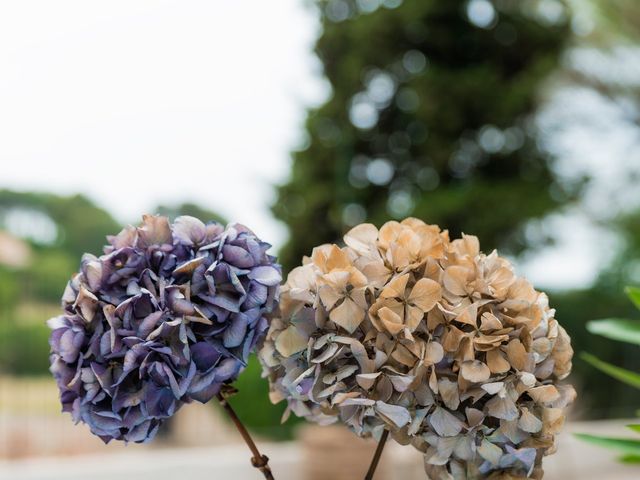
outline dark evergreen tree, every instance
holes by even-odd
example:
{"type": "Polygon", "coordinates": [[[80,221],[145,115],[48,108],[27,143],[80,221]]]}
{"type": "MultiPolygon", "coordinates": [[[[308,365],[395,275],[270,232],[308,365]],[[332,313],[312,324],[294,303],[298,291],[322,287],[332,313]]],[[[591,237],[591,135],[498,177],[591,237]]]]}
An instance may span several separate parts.
{"type": "Polygon", "coordinates": [[[333,0],[318,2],[323,30],[315,48],[333,92],[327,103],[308,112],[306,126],[308,145],[294,154],[290,181],[278,187],[278,198],[272,210],[290,228],[290,240],[279,255],[286,268],[294,266],[317,244],[337,240],[352,225],[366,220],[379,225],[392,218],[415,216],[449,229],[453,236],[463,231],[478,235],[487,248],[497,247],[514,254],[527,246],[522,229],[528,220],[545,215],[567,201],[573,193],[556,184],[549,161],[537,147],[532,122],[541,86],[558,64],[560,54],[569,36],[568,12],[559,1],[554,16],[533,0],[333,0]]]}

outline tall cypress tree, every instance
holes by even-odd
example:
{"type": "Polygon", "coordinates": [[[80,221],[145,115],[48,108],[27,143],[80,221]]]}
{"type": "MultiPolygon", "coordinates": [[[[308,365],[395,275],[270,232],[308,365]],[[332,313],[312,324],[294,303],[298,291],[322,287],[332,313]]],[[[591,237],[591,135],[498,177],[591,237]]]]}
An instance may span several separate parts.
{"type": "Polygon", "coordinates": [[[335,241],[352,225],[364,221],[380,224],[392,218],[415,216],[449,229],[453,236],[463,231],[479,235],[485,248],[499,247],[511,253],[521,251],[527,243],[522,230],[528,220],[547,214],[568,199],[568,193],[555,183],[549,161],[538,147],[531,121],[543,82],[556,67],[565,43],[569,37],[568,12],[562,3],[527,0],[333,0],[315,2],[321,14],[322,32],[315,49],[332,90],[327,103],[309,111],[306,126],[308,142],[304,149],[293,153],[291,180],[278,187],[278,198],[272,211],[290,227],[290,239],[279,255],[284,265],[290,268],[319,243],[335,241]]]}

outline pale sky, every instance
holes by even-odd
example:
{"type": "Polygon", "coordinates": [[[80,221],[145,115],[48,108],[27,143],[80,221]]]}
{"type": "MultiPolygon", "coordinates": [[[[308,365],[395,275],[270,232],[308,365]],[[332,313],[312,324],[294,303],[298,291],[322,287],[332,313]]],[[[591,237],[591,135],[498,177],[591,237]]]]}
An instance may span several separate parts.
{"type": "MultiPolygon", "coordinates": [[[[0,188],[87,194],[123,222],[131,222],[159,203],[197,202],[233,221],[245,223],[278,248],[286,239],[286,231],[268,211],[274,197],[272,186],[287,178],[290,164],[289,151],[300,142],[305,107],[322,101],[328,91],[311,48],[319,30],[316,15],[303,0],[181,0],[18,0],[0,0],[0,188]]],[[[520,267],[530,279],[541,286],[564,287],[588,285],[602,263],[597,257],[603,238],[585,219],[585,211],[576,210],[568,217],[555,217],[543,226],[558,232],[559,246],[527,259],[520,267]]],[[[599,130],[598,148],[589,148],[589,135],[580,130],[555,139],[555,147],[567,160],[567,172],[579,165],[592,172],[620,161],[620,150],[605,148],[613,142],[624,147],[618,133],[599,130]]]]}
{"type": "Polygon", "coordinates": [[[111,0],[107,2],[90,0],[0,0],[0,187],[46,190],[63,193],[83,192],[111,211],[122,222],[133,221],[157,204],[192,200],[220,213],[230,220],[247,224],[264,238],[281,245],[286,230],[271,218],[268,208],[273,199],[272,185],[288,177],[289,151],[299,141],[305,106],[323,98],[324,85],[315,73],[320,69],[310,52],[319,30],[314,13],[298,0],[263,1],[183,0],[111,0]]]}

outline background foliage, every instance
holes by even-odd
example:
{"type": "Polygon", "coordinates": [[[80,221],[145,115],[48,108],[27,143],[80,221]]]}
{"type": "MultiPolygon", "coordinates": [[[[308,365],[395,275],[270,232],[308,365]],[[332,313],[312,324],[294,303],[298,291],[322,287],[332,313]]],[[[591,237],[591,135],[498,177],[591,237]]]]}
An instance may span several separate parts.
{"type": "MultiPolygon", "coordinates": [[[[637,355],[640,344],[640,321],[634,319],[612,318],[590,321],[587,325],[587,329],[593,334],[617,341],[630,344],[636,349],[634,353],[637,355]]],[[[622,454],[621,461],[628,463],[640,463],[640,440],[615,437],[607,437],[585,434],[577,435],[584,440],[608,448],[616,450],[622,454]]],[[[583,351],[581,357],[591,365],[607,375],[633,388],[640,390],[640,374],[636,371],[627,369],[603,360],[597,356],[583,351]]],[[[640,288],[628,286],[625,290],[629,298],[636,308],[640,310],[640,288]]],[[[631,430],[640,433],[640,423],[634,423],[626,426],[631,430]]],[[[640,417],[640,409],[635,414],[640,417]]]]}
{"type": "Polygon", "coordinates": [[[553,23],[535,17],[535,1],[496,1],[490,16],[475,13],[468,1],[410,0],[388,3],[395,8],[379,7],[370,12],[372,2],[342,1],[318,2],[323,30],[315,48],[332,91],[328,102],[308,112],[306,127],[308,143],[304,149],[294,153],[291,180],[280,186],[273,212],[289,226],[290,240],[281,253],[282,263],[290,269],[317,244],[338,240],[349,227],[366,220],[380,225],[390,217],[401,218],[412,215],[447,227],[454,236],[465,230],[481,237],[485,248],[501,247],[505,252],[518,252],[529,245],[522,232],[527,221],[548,213],[568,200],[576,188],[556,182],[547,157],[536,147],[536,133],[529,123],[536,109],[540,86],[558,65],[560,53],[570,36],[566,16],[553,23]]]}

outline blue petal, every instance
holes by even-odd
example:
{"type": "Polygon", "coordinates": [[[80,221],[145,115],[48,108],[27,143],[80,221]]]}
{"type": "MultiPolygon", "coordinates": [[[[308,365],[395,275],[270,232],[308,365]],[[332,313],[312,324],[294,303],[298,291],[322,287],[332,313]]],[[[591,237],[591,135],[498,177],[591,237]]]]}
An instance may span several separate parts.
{"type": "Polygon", "coordinates": [[[232,245],[223,245],[222,252],[224,261],[239,268],[249,268],[255,266],[254,259],[250,253],[246,250],[238,246],[232,245]]]}
{"type": "Polygon", "coordinates": [[[264,285],[269,286],[273,286],[277,285],[281,282],[282,278],[281,273],[275,267],[271,266],[260,266],[253,268],[249,274],[249,278],[257,281],[264,285]]]}
{"type": "Polygon", "coordinates": [[[208,342],[198,342],[191,347],[192,359],[196,366],[198,371],[202,372],[206,372],[216,364],[221,356],[220,352],[208,342]]]}
{"type": "Polygon", "coordinates": [[[230,348],[239,346],[243,341],[246,334],[249,318],[241,312],[232,316],[230,324],[224,332],[223,337],[223,343],[225,347],[230,348]]]}

